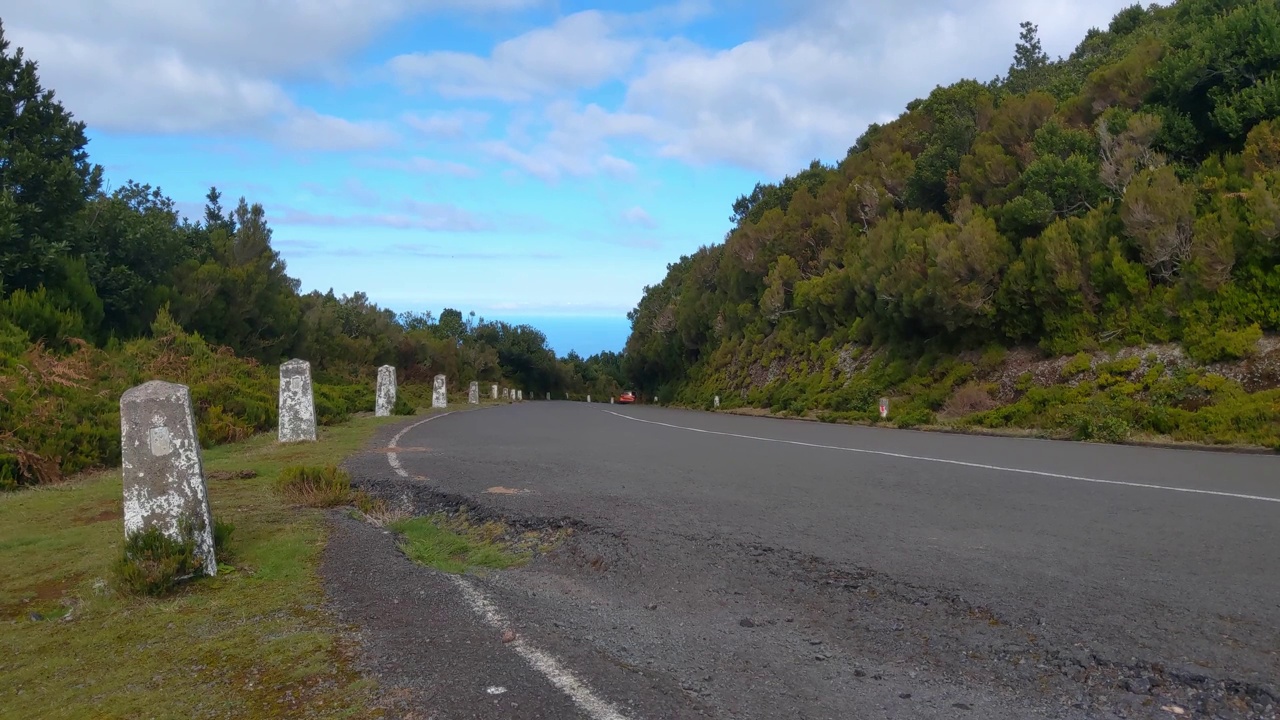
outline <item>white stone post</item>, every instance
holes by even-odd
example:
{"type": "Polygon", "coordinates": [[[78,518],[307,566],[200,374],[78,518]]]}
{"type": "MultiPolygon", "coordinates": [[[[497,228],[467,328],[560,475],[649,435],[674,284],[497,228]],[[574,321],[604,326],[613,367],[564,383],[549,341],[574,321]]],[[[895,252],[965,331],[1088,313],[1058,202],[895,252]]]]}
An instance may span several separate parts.
{"type": "Polygon", "coordinates": [[[491,399],[495,400],[499,399],[499,386],[496,384],[491,384],[491,399]]]}
{"type": "Polygon", "coordinates": [[[521,390],[517,390],[516,393],[516,397],[517,401],[523,401],[523,391],[521,390]]]}
{"type": "Polygon", "coordinates": [[[154,527],[174,540],[183,541],[181,519],[186,518],[194,535],[196,553],[203,563],[203,573],[214,577],[217,571],[212,520],[189,388],[184,385],[159,381],[150,381],[126,391],[120,399],[124,530],[127,537],[154,527]]]}
{"type": "Polygon", "coordinates": [[[447,383],[445,374],[439,374],[434,377],[432,405],[433,408],[446,408],[448,403],[447,396],[447,383]]]}
{"type": "Polygon", "coordinates": [[[586,401],[587,403],[591,403],[591,396],[589,393],[586,397],[586,401]]]}
{"type": "Polygon", "coordinates": [[[280,366],[279,375],[278,440],[282,443],[309,441],[316,441],[316,416],[313,389],[309,362],[301,359],[291,359],[280,366]]]}
{"type": "Polygon", "coordinates": [[[376,389],[376,396],[375,417],[388,417],[392,415],[396,403],[397,391],[397,378],[396,367],[389,365],[385,365],[378,368],[376,389]]]}
{"type": "Polygon", "coordinates": [[[469,404],[479,404],[479,383],[474,381],[470,383],[468,399],[469,404]]]}
{"type": "Polygon", "coordinates": [[[718,409],[720,406],[720,395],[715,395],[713,401],[714,408],[718,409]]]}

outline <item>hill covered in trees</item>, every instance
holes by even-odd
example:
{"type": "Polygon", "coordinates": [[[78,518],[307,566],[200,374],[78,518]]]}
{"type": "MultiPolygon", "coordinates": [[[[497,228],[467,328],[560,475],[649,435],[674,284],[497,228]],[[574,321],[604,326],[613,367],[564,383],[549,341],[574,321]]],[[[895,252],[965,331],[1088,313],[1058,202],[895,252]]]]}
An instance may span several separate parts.
{"type": "Polygon", "coordinates": [[[618,390],[622,364],[616,354],[558,359],[536,327],[489,321],[449,308],[440,313],[397,313],[370,302],[365,294],[303,293],[272,244],[272,232],[264,206],[242,199],[227,209],[217,188],[210,188],[203,217],[194,222],[181,217],[162,189],[131,180],[109,192],[102,168],[89,160],[85,127],[39,81],[37,63],[7,43],[0,23],[0,489],[56,479],[67,473],[119,461],[118,398],[127,387],[154,378],[190,384],[202,441],[209,446],[275,427],[277,364],[293,356],[310,360],[316,379],[317,407],[321,423],[337,422],[353,412],[372,411],[376,366],[389,363],[400,369],[404,412],[427,394],[426,381],[438,372],[448,375],[451,391],[464,393],[470,381],[498,382],[529,391],[605,395],[618,390]]]}
{"type": "Polygon", "coordinates": [[[1123,439],[1137,433],[1211,442],[1280,443],[1280,358],[1270,334],[1280,327],[1280,7],[1272,0],[1181,0],[1169,6],[1131,6],[1085,37],[1070,56],[1052,60],[1041,50],[1036,27],[1026,22],[1008,74],[988,82],[960,81],[910,103],[897,120],[868,128],[837,165],[814,162],[805,170],[736,199],[727,238],[678,260],[631,312],[633,329],[625,350],[627,376],[641,389],[675,403],[707,407],[718,394],[726,407],[752,407],[835,420],[875,420],[879,396],[893,397],[891,420],[906,426],[947,423],[986,427],[1040,427],[1088,438],[1123,439]]]}

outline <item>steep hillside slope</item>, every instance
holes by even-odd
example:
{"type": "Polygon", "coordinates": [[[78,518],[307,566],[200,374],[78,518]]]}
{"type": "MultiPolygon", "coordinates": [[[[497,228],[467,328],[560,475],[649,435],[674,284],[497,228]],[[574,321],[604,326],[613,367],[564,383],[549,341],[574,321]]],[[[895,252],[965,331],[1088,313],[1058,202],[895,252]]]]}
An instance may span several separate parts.
{"type": "Polygon", "coordinates": [[[1069,57],[1052,61],[1041,51],[1034,26],[1026,23],[1008,75],[986,83],[968,80],[937,89],[889,124],[870,127],[834,168],[818,162],[775,185],[759,185],[733,205],[734,228],[723,241],[680,259],[632,312],[633,329],[626,351],[630,380],[666,401],[706,405],[716,393],[729,404],[846,418],[874,417],[880,395],[897,396],[890,419],[910,426],[937,422],[1058,428],[1080,436],[1120,439],[1139,432],[1213,442],[1280,442],[1273,343],[1264,337],[1280,327],[1280,6],[1265,0],[1183,0],[1166,7],[1136,5],[1117,14],[1106,30],[1092,30],[1069,57]]]}

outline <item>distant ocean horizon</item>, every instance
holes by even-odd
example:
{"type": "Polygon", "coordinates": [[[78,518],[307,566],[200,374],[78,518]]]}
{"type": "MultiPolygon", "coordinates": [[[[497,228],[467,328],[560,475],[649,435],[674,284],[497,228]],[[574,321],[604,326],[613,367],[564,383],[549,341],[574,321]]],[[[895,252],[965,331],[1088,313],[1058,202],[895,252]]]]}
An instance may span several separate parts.
{"type": "Polygon", "coordinates": [[[585,358],[603,351],[622,352],[631,330],[631,321],[625,316],[580,316],[558,315],[536,316],[507,316],[495,314],[492,318],[486,313],[486,319],[499,320],[518,325],[525,324],[535,327],[546,335],[548,344],[558,357],[565,357],[571,350],[585,358]]]}

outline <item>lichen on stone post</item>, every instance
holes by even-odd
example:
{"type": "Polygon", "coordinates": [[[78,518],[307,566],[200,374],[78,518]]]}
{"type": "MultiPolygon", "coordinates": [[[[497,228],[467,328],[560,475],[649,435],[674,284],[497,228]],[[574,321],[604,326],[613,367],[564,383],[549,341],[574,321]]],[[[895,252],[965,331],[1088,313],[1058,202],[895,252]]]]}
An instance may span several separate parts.
{"type": "Polygon", "coordinates": [[[435,408],[443,408],[447,407],[447,382],[445,374],[439,374],[434,377],[432,407],[435,408]]]}
{"type": "Polygon", "coordinates": [[[474,381],[470,383],[468,398],[469,404],[479,404],[479,383],[474,381]]]}
{"type": "Polygon", "coordinates": [[[715,395],[713,401],[714,408],[718,409],[720,406],[720,395],[715,395]]]}
{"type": "Polygon", "coordinates": [[[316,417],[312,382],[309,362],[299,359],[293,359],[281,364],[279,372],[278,440],[283,443],[311,441],[316,441],[316,417]]]}
{"type": "Polygon", "coordinates": [[[124,527],[126,538],[154,527],[178,543],[192,539],[206,575],[215,576],[217,571],[214,543],[214,530],[189,388],[184,385],[160,381],[151,381],[127,390],[120,399],[124,527]],[[191,534],[184,537],[184,528],[191,534]]]}
{"type": "Polygon", "coordinates": [[[397,399],[398,385],[396,367],[389,365],[385,365],[378,368],[375,395],[375,417],[388,417],[393,414],[397,399]]]}

